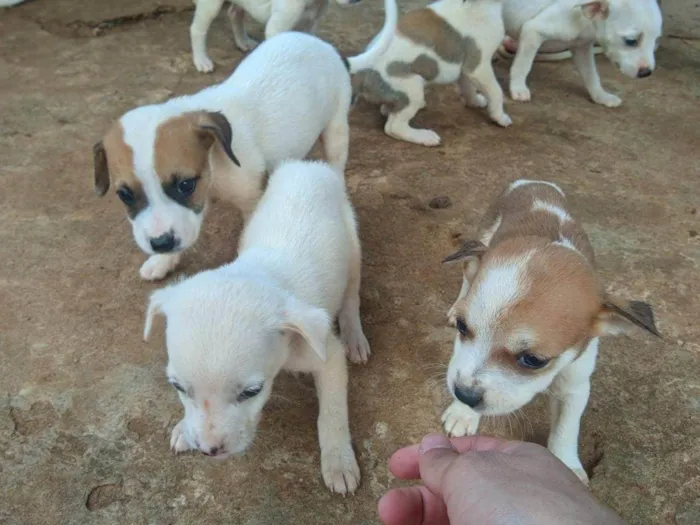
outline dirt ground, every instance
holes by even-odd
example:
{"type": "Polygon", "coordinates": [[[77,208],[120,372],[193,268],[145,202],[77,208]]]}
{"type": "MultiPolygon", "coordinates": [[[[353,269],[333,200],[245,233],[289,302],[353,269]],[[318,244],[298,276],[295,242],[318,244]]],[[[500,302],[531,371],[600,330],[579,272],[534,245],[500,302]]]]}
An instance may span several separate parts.
{"type": "MultiPolygon", "coordinates": [[[[351,115],[352,137],[347,182],[358,213],[364,250],[363,319],[374,353],[369,365],[351,367],[350,424],[364,479],[357,495],[345,499],[327,493],[320,476],[314,390],[308,378],[281,377],[266,411],[255,447],[242,459],[219,462],[195,454],[174,457],[168,449],[169,431],[181,416],[181,405],[165,379],[162,334],[147,345],[141,338],[146,297],[157,285],[140,281],[137,271],[144,258],[134,243],[122,206],[112,194],[100,200],[92,192],[92,146],[115,117],[135,106],[194,91],[226,77],[240,60],[223,14],[211,29],[209,49],[218,67],[213,75],[198,74],[192,66],[187,33],[193,9],[190,0],[129,0],[121,1],[36,0],[0,13],[0,247],[0,522],[8,525],[75,524],[301,523],[305,524],[377,524],[376,501],[395,482],[385,464],[392,451],[440,428],[439,416],[446,403],[442,378],[451,352],[452,331],[445,326],[446,313],[460,286],[459,270],[439,264],[458,238],[471,236],[488,200],[516,177],[554,180],[569,193],[572,208],[591,236],[608,290],[654,305],[663,340],[642,337],[604,341],[594,379],[592,397],[582,424],[582,457],[592,476],[591,490],[633,524],[700,524],[700,299],[698,295],[700,256],[700,43],[687,31],[698,9],[669,2],[681,32],[662,41],[656,74],[643,82],[622,77],[605,59],[598,59],[605,86],[624,97],[624,106],[614,111],[590,104],[570,63],[537,64],[531,78],[532,104],[506,103],[515,125],[505,130],[491,124],[482,112],[463,108],[452,86],[432,88],[416,123],[439,131],[445,145],[429,150],[384,136],[378,108],[361,103],[351,115]],[[451,206],[434,210],[425,204],[435,196],[448,196],[451,206]]],[[[227,262],[235,256],[240,223],[236,210],[219,203],[212,211],[197,250],[188,254],[181,272],[191,273],[227,262]]],[[[333,6],[319,33],[346,53],[359,52],[382,23],[381,2],[369,0],[348,9],[333,6]]],[[[521,417],[492,421],[483,431],[543,442],[547,430],[545,404],[539,399],[521,417]]],[[[505,79],[506,64],[500,63],[496,73],[505,79]]],[[[401,1],[403,11],[421,2],[401,1]]]]}

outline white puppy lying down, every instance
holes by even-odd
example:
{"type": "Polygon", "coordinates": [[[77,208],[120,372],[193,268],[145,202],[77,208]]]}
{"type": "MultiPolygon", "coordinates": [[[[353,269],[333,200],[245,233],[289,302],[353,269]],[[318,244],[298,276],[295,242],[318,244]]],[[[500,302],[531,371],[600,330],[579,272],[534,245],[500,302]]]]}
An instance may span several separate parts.
{"type": "MultiPolygon", "coordinates": [[[[244,22],[246,12],[258,22],[265,25],[265,38],[269,39],[279,33],[292,30],[314,33],[319,19],[327,9],[330,0],[231,0],[229,14],[236,46],[242,51],[249,51],[258,44],[247,35],[244,22]]],[[[191,44],[194,64],[199,72],[212,72],[215,66],[207,54],[206,42],[207,34],[211,25],[223,6],[225,0],[195,0],[196,8],[190,30],[191,44]]],[[[339,4],[348,4],[355,3],[360,0],[335,0],[339,4]]]]}
{"type": "Polygon", "coordinates": [[[96,193],[102,197],[111,186],[125,205],[136,243],[149,257],[140,270],[141,278],[151,280],[160,279],[176,268],[184,251],[195,243],[212,197],[216,196],[235,205],[247,218],[263,192],[266,176],[283,160],[305,158],[321,137],[326,160],[340,172],[344,171],[348,153],[349,137],[348,113],[351,105],[352,93],[350,74],[372,66],[393,41],[398,9],[395,0],[384,0],[386,20],[375,46],[360,55],[345,58],[332,45],[306,33],[286,32],[265,41],[241,63],[227,80],[191,95],[174,98],[164,103],[138,107],[121,116],[94,147],[94,176],[96,193]]]}
{"type": "Polygon", "coordinates": [[[252,443],[261,412],[270,395],[275,377],[282,369],[313,373],[319,400],[318,426],[323,479],[332,492],[354,492],[361,476],[351,444],[348,420],[347,393],[347,371],[345,351],[353,362],[365,362],[371,353],[359,319],[361,252],[354,214],[341,175],[321,162],[288,161],[272,173],[266,191],[243,232],[236,261],[219,268],[202,272],[152,294],[147,313],[144,338],[149,336],[154,315],[161,313],[167,318],[166,339],[169,361],[166,371],[185,408],[185,418],[174,427],[170,444],[176,452],[197,449],[210,456],[223,457],[244,452],[252,443]],[[341,340],[332,332],[334,318],[338,318],[341,340]]]}
{"type": "Polygon", "coordinates": [[[518,41],[517,51],[510,72],[510,93],[514,100],[529,101],[531,97],[526,81],[541,45],[554,41],[568,43],[571,48],[574,64],[581,75],[589,95],[594,102],[610,107],[621,105],[621,98],[604,90],[601,84],[594,57],[594,44],[599,44],[608,58],[628,77],[645,78],[651,75],[655,67],[655,51],[658,39],[662,33],[662,17],[658,0],[505,0],[503,15],[507,34],[518,41]]]}

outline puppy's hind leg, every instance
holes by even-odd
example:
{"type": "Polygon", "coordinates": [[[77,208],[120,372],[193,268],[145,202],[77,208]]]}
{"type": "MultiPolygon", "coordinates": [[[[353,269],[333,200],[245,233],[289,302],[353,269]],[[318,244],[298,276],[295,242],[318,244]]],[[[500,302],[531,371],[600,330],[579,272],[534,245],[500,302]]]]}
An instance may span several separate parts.
{"type": "Polygon", "coordinates": [[[325,155],[327,161],[336,171],[342,175],[344,174],[348,156],[349,142],[349,133],[350,133],[348,121],[349,104],[340,104],[336,113],[323,131],[321,136],[325,155]]]}
{"type": "Polygon", "coordinates": [[[303,0],[294,0],[278,1],[272,0],[272,12],[269,20],[267,21],[265,29],[265,38],[268,39],[279,33],[292,30],[302,17],[306,8],[306,2],[303,0]]]}
{"type": "Polygon", "coordinates": [[[369,344],[363,331],[360,315],[361,256],[361,248],[357,230],[356,220],[352,211],[349,207],[343,212],[350,243],[350,261],[348,279],[342,306],[339,312],[338,317],[341,338],[345,345],[348,358],[355,363],[366,363],[371,353],[369,344]]]}
{"type": "Polygon", "coordinates": [[[190,27],[190,35],[193,58],[194,65],[198,71],[207,73],[214,71],[214,64],[207,54],[206,41],[208,31],[213,21],[220,11],[224,0],[197,0],[193,21],[190,27]]]}
{"type": "Polygon", "coordinates": [[[477,108],[486,108],[488,104],[486,97],[478,92],[476,87],[463,72],[459,79],[458,83],[460,95],[468,107],[477,108]]]}
{"type": "Polygon", "coordinates": [[[394,112],[390,113],[384,128],[386,134],[396,139],[430,147],[439,145],[441,141],[440,136],[432,130],[411,128],[410,122],[419,110],[425,107],[424,90],[424,81],[422,77],[415,75],[408,78],[396,79],[392,82],[392,88],[407,95],[408,103],[404,107],[398,108],[394,107],[394,112]]]}
{"type": "Polygon", "coordinates": [[[348,373],[346,360],[341,341],[331,333],[328,340],[326,363],[318,363],[318,369],[313,372],[319,403],[318,429],[321,454],[321,466],[323,478],[330,491],[343,494],[354,493],[360,482],[360,472],[351,443],[347,398],[348,373]]]}
{"type": "Polygon", "coordinates": [[[244,22],[245,16],[245,11],[241,8],[232,4],[228,10],[228,14],[231,24],[235,43],[239,50],[245,52],[253,50],[259,43],[250,37],[247,33],[244,22]]]}
{"type": "Polygon", "coordinates": [[[512,121],[508,114],[504,112],[504,100],[503,91],[495,75],[490,58],[482,61],[476,69],[472,72],[464,72],[471,82],[475,83],[486,96],[488,103],[487,107],[490,118],[496,123],[503,127],[507,127],[511,125],[512,121]]]}

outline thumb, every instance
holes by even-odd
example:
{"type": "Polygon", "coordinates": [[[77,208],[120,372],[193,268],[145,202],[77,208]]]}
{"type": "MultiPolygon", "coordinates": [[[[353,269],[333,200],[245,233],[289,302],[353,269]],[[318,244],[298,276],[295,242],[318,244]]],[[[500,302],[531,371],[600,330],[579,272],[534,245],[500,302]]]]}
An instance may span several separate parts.
{"type": "Polygon", "coordinates": [[[460,455],[447,437],[441,434],[428,434],[423,439],[420,444],[419,450],[420,454],[419,461],[419,466],[420,476],[426,487],[434,494],[444,496],[443,486],[442,486],[445,475],[451,465],[460,455]]]}

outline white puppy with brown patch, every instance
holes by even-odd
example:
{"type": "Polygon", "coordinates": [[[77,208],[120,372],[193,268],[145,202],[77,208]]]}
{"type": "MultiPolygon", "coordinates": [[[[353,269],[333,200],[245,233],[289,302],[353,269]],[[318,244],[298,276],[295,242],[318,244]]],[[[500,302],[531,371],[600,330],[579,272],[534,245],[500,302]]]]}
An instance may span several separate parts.
{"type": "MultiPolygon", "coordinates": [[[[292,30],[314,33],[319,19],[327,9],[330,0],[230,0],[231,6],[228,12],[236,45],[242,51],[250,51],[259,44],[247,35],[244,23],[246,13],[258,22],[265,25],[265,38],[269,39],[279,33],[292,30]]],[[[201,72],[210,72],[214,70],[214,64],[207,54],[206,38],[211,24],[219,13],[225,0],[193,0],[196,5],[193,21],[190,27],[190,35],[194,66],[201,72]]],[[[352,4],[361,0],[335,0],[340,5],[352,4]]]]}
{"type": "Polygon", "coordinates": [[[519,180],[507,188],[485,216],[479,241],[470,241],[444,261],[463,263],[463,284],[458,297],[448,314],[450,322],[457,330],[452,358],[447,373],[447,386],[456,399],[443,415],[444,430],[456,436],[476,433],[481,415],[504,415],[518,410],[539,393],[548,392],[551,398],[551,425],[548,448],[584,481],[588,479],[577,453],[580,419],[588,402],[591,376],[595,366],[599,337],[630,332],[639,327],[657,335],[652,309],[646,302],[620,300],[606,295],[594,268],[594,254],[586,234],[567,211],[565,195],[560,188],[550,182],[519,180]]]}
{"type": "Polygon", "coordinates": [[[183,251],[196,242],[212,194],[233,203],[248,217],[264,189],[265,175],[285,159],[301,159],[307,156],[318,139],[322,139],[326,160],[340,173],[344,173],[349,147],[348,115],[352,97],[350,73],[372,66],[389,46],[397,24],[396,0],[385,0],[386,20],[375,46],[360,55],[346,59],[330,44],[306,33],[284,32],[263,43],[243,61],[226,81],[192,95],[175,98],[163,103],[136,108],[123,115],[94,148],[94,177],[96,194],[103,196],[112,185],[125,205],[137,245],[151,256],[140,269],[142,279],[161,279],[176,267],[183,251]]]}
{"type": "Polygon", "coordinates": [[[643,78],[650,76],[655,68],[655,53],[658,38],[662,35],[662,14],[657,0],[506,0],[504,6],[504,20],[507,34],[518,41],[517,50],[510,72],[510,94],[515,101],[530,101],[531,94],[526,82],[536,56],[542,44],[554,41],[569,44],[575,66],[581,75],[589,95],[594,102],[609,107],[619,106],[622,102],[619,97],[606,91],[602,86],[595,62],[594,49],[596,43],[601,46],[604,54],[628,77],[643,78]]]}
{"type": "Polygon", "coordinates": [[[193,449],[220,458],[243,453],[252,443],[263,407],[270,395],[275,377],[282,370],[313,373],[319,401],[318,427],[323,477],[330,490],[341,493],[354,492],[359,483],[360,473],[351,444],[348,419],[346,350],[352,362],[365,362],[371,352],[362,329],[359,312],[360,304],[361,252],[354,212],[347,196],[343,176],[322,162],[289,161],[280,165],[270,177],[268,187],[242,234],[237,260],[220,268],[203,272],[153,293],[148,307],[144,338],[148,339],[154,315],[161,313],[166,317],[167,373],[185,409],[184,419],[173,428],[171,446],[177,452],[193,449]],[[333,333],[333,320],[338,318],[340,339],[333,333]]]}
{"type": "Polygon", "coordinates": [[[353,78],[353,92],[371,102],[381,104],[382,113],[388,117],[384,128],[386,133],[393,138],[426,146],[437,146],[441,140],[438,134],[428,129],[415,129],[409,123],[419,110],[425,107],[424,88],[427,83],[444,84],[458,82],[465,103],[470,107],[487,108],[490,118],[504,128],[513,122],[503,109],[503,93],[492,68],[492,57],[500,45],[505,33],[502,17],[502,4],[500,0],[439,0],[424,8],[411,11],[400,18],[395,38],[388,50],[371,69],[357,73],[353,78]]]}

